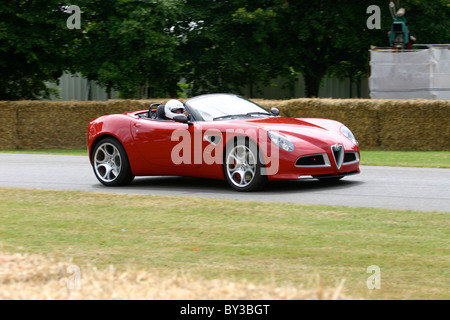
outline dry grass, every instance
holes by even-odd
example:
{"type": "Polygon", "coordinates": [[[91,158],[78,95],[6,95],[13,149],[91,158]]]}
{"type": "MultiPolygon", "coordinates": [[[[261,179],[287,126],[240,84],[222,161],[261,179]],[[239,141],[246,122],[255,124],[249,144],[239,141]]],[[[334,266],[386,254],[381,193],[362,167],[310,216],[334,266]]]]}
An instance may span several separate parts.
{"type": "Polygon", "coordinates": [[[315,289],[306,289],[294,287],[281,287],[266,285],[256,285],[246,282],[232,282],[224,280],[204,280],[185,275],[178,275],[161,277],[144,271],[131,271],[120,273],[116,271],[111,267],[105,271],[100,271],[92,267],[80,268],[80,281],[77,283],[76,272],[71,270],[72,262],[60,262],[38,255],[25,255],[0,253],[0,300],[92,300],[124,300],[128,299],[165,300],[289,300],[334,300],[349,299],[342,292],[344,281],[335,289],[323,289],[319,279],[315,281],[315,289]]]}

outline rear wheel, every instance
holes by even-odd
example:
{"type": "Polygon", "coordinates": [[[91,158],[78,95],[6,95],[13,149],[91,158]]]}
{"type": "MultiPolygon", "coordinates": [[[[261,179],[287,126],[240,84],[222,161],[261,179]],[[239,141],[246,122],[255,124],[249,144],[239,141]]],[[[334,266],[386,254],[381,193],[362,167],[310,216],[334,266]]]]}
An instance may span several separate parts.
{"type": "Polygon", "coordinates": [[[262,157],[255,143],[243,137],[238,137],[228,146],[225,154],[224,169],[224,173],[227,181],[233,189],[240,191],[253,191],[263,188],[267,181],[267,176],[261,174],[263,166],[262,157]]]}
{"type": "Polygon", "coordinates": [[[96,145],[93,151],[93,166],[94,172],[98,180],[103,184],[107,186],[116,186],[127,185],[134,179],[125,150],[121,144],[116,139],[110,138],[105,138],[96,145]]]}

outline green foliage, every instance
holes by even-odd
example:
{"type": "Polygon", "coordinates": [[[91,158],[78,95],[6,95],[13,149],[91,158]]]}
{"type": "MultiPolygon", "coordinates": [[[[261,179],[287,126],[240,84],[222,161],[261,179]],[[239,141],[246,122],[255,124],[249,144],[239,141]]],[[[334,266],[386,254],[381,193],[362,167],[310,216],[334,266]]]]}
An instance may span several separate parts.
{"type": "MultiPolygon", "coordinates": [[[[298,72],[303,75],[306,85],[306,96],[317,96],[322,78],[327,74],[339,77],[349,77],[358,83],[367,72],[368,51],[371,45],[388,46],[387,37],[392,21],[388,8],[389,1],[384,0],[376,0],[369,2],[352,2],[341,0],[328,0],[314,1],[298,0],[294,1],[276,0],[254,1],[250,0],[216,1],[208,7],[206,1],[197,0],[185,2],[190,11],[184,22],[199,21],[198,27],[188,31],[186,50],[188,57],[187,70],[193,93],[200,93],[204,91],[238,91],[243,86],[261,82],[266,84],[276,77],[281,76],[292,82],[298,72]],[[381,30],[369,30],[366,23],[369,16],[366,12],[369,5],[378,5],[381,10],[381,30]]],[[[446,43],[450,37],[449,13],[446,7],[447,0],[433,1],[416,1],[405,2],[408,19],[413,26],[419,26],[416,34],[427,43],[446,43]]]]}
{"type": "Polygon", "coordinates": [[[68,66],[71,49],[69,44],[74,37],[66,27],[65,23],[68,16],[60,7],[60,1],[54,0],[38,0],[32,1],[14,0],[0,2],[0,100],[36,99],[42,97],[48,97],[51,93],[43,81],[56,81],[68,66]]]}
{"type": "MultiPolygon", "coordinates": [[[[317,96],[322,78],[331,71],[330,67],[336,67],[344,61],[348,61],[335,70],[344,73],[346,77],[356,71],[362,71],[366,69],[368,48],[375,42],[383,41],[384,32],[376,30],[367,30],[366,23],[368,16],[366,12],[368,6],[367,2],[354,2],[350,5],[345,1],[325,0],[314,2],[305,1],[289,1],[284,9],[280,10],[281,24],[281,50],[283,50],[283,44],[289,44],[285,49],[285,55],[290,66],[303,75],[306,86],[306,96],[317,96]]],[[[387,2],[380,0],[370,2],[381,7],[387,2]]],[[[388,10],[382,18],[382,22],[387,21],[388,10]]]]}
{"type": "Polygon", "coordinates": [[[436,0],[432,1],[416,0],[410,0],[408,1],[402,1],[401,6],[405,8],[407,21],[413,35],[417,38],[417,42],[423,44],[429,44],[450,43],[450,0],[436,0]]]}
{"type": "Polygon", "coordinates": [[[86,1],[82,4],[83,8],[83,18],[86,22],[84,29],[84,35],[77,44],[76,52],[78,57],[75,62],[73,71],[81,71],[83,75],[92,80],[96,80],[108,88],[120,91],[123,98],[130,98],[135,97],[139,87],[145,87],[146,93],[141,97],[177,95],[177,84],[179,77],[178,71],[179,65],[176,58],[176,48],[178,41],[173,32],[172,28],[176,23],[181,2],[175,0],[159,1],[101,0],[103,1],[86,1]]]}
{"type": "Polygon", "coordinates": [[[272,30],[276,29],[275,13],[269,8],[259,7],[259,5],[264,6],[264,2],[258,2],[258,6],[252,5],[251,1],[218,1],[212,2],[208,0],[187,0],[185,6],[181,29],[184,40],[181,50],[184,54],[184,74],[191,86],[190,94],[196,94],[208,92],[235,92],[240,93],[242,87],[248,85],[252,88],[257,83],[267,83],[276,76],[279,69],[272,51],[273,40],[270,36],[272,30]]]}
{"type": "MultiPolygon", "coordinates": [[[[12,0],[0,2],[0,99],[6,100],[46,98],[50,93],[43,81],[56,81],[63,71],[80,72],[90,80],[96,80],[110,90],[119,90],[124,98],[176,96],[179,92],[179,79],[186,78],[190,95],[208,92],[241,92],[244,87],[250,87],[250,97],[255,96],[258,84],[269,85],[274,78],[282,77],[292,84],[300,73],[306,82],[306,96],[317,96],[322,79],[326,74],[358,81],[367,74],[368,49],[371,45],[388,46],[387,33],[392,23],[387,0],[374,0],[369,3],[361,1],[329,0],[312,1],[300,0],[229,0],[225,1],[209,0],[77,0],[76,5],[81,8],[81,30],[69,30],[65,24],[69,16],[62,8],[59,0],[12,0]],[[381,30],[367,30],[366,22],[370,15],[366,13],[368,5],[378,5],[381,10],[381,30]]],[[[406,10],[406,17],[418,43],[450,43],[449,0],[410,0],[399,2],[406,10]]]]}

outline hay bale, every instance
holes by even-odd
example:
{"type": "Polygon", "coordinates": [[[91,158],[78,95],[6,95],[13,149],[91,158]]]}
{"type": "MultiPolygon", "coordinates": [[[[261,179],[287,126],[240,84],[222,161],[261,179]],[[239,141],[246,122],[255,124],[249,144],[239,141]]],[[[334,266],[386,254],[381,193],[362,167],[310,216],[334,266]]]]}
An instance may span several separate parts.
{"type": "Polygon", "coordinates": [[[17,140],[17,113],[16,109],[12,103],[8,102],[0,101],[0,149],[15,149],[18,147],[17,140]]]}
{"type": "Polygon", "coordinates": [[[14,145],[21,149],[62,149],[85,148],[87,144],[87,128],[90,121],[103,115],[121,113],[136,110],[147,109],[152,102],[132,100],[112,100],[107,102],[95,101],[19,101],[10,103],[15,110],[17,118],[15,124],[15,128],[11,128],[7,129],[10,137],[14,131],[17,133],[14,145]]]}
{"type": "Polygon", "coordinates": [[[354,99],[296,99],[284,102],[280,106],[281,113],[289,117],[312,118],[321,118],[332,119],[341,122],[351,129],[359,141],[362,148],[367,149],[377,148],[379,144],[379,120],[377,116],[378,111],[378,107],[374,104],[372,100],[354,99]]]}
{"type": "MultiPolygon", "coordinates": [[[[419,99],[407,100],[343,99],[310,99],[302,98],[289,100],[271,100],[255,99],[254,101],[269,111],[272,107],[278,108],[281,115],[290,117],[311,118],[325,118],[340,121],[352,130],[360,143],[361,149],[410,150],[450,150],[450,101],[423,100],[419,99]]],[[[152,99],[150,100],[111,100],[103,102],[97,101],[26,101],[0,102],[0,149],[14,149],[85,148],[87,141],[87,126],[91,120],[103,115],[148,109],[152,103],[165,103],[170,99],[152,99]]]]}
{"type": "Polygon", "coordinates": [[[381,143],[380,147],[385,150],[450,150],[450,105],[448,101],[434,101],[419,99],[410,100],[389,101],[381,106],[379,116],[381,125],[380,130],[381,143]]]}

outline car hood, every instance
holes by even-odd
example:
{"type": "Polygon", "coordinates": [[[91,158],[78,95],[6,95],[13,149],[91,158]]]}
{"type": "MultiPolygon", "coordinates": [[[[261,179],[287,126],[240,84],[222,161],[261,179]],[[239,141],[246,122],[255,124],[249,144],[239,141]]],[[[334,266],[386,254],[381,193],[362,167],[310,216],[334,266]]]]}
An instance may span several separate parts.
{"type": "Polygon", "coordinates": [[[305,118],[304,119],[283,117],[269,117],[271,118],[257,119],[247,119],[243,120],[246,124],[260,128],[269,131],[276,131],[288,137],[296,144],[300,143],[305,144],[311,144],[323,148],[336,144],[347,144],[346,138],[341,134],[339,129],[342,124],[334,120],[305,118]]]}

